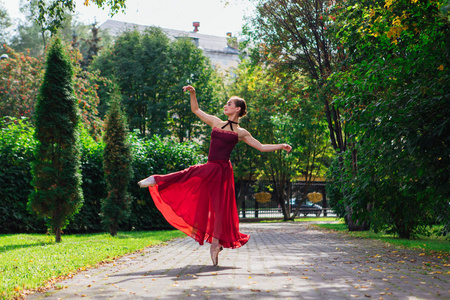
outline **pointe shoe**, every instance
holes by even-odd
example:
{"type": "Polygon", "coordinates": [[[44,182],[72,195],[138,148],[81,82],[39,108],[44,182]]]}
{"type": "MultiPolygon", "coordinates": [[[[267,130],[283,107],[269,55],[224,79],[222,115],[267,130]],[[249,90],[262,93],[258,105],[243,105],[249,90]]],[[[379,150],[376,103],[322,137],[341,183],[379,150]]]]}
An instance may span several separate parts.
{"type": "Polygon", "coordinates": [[[151,176],[149,177],[144,179],[138,182],[138,184],[140,187],[141,188],[145,188],[150,186],[154,186],[156,183],[156,182],[153,176],[151,176]]]}
{"type": "Polygon", "coordinates": [[[218,246],[212,245],[211,244],[210,252],[211,258],[214,266],[217,266],[218,264],[218,258],[219,252],[223,250],[223,247],[219,244],[216,245],[218,246]]]}

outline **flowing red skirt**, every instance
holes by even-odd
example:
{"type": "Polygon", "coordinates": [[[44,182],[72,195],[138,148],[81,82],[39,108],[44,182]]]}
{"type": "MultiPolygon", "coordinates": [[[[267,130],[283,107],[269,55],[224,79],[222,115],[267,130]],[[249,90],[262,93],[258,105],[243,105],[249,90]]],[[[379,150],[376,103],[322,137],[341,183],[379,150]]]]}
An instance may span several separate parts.
{"type": "Polygon", "coordinates": [[[200,165],[196,165],[182,171],[164,175],[154,175],[157,184],[149,189],[156,206],[170,224],[176,228],[190,236],[203,245],[204,241],[211,243],[213,238],[217,238],[222,246],[226,248],[239,248],[249,241],[250,236],[239,232],[239,221],[236,204],[233,171],[230,161],[216,161],[200,165]]]}

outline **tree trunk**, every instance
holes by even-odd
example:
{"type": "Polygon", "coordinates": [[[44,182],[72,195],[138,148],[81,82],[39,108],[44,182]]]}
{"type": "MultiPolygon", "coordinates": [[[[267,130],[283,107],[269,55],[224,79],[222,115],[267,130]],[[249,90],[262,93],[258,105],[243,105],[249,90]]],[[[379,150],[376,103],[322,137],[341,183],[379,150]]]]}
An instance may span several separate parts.
{"type": "Polygon", "coordinates": [[[60,243],[62,241],[61,237],[62,231],[61,227],[57,227],[59,228],[56,228],[55,233],[55,241],[56,243],[60,243]]]}
{"type": "Polygon", "coordinates": [[[282,198],[280,199],[278,200],[280,201],[278,201],[281,207],[283,215],[283,219],[284,221],[288,221],[289,219],[289,212],[288,214],[284,199],[282,198]]]}
{"type": "Polygon", "coordinates": [[[110,226],[110,235],[114,237],[115,236],[117,235],[118,229],[118,222],[116,219],[110,226]]]}
{"type": "MultiPolygon", "coordinates": [[[[241,179],[240,181],[239,179],[239,185],[238,196],[236,197],[236,201],[237,211],[239,212],[241,208],[242,204],[243,199],[244,200],[251,181],[249,180],[245,180],[241,179]]],[[[252,177],[251,175],[250,178],[252,177]]]]}
{"type": "Polygon", "coordinates": [[[304,198],[305,200],[307,197],[308,192],[307,192],[311,184],[311,180],[308,180],[305,185],[304,187],[304,191],[303,191],[301,199],[299,199],[297,207],[294,212],[290,218],[290,220],[294,220],[296,215],[297,215],[299,211],[301,206],[304,202],[304,198]]]}
{"type": "Polygon", "coordinates": [[[347,213],[345,217],[348,227],[349,231],[368,231],[370,228],[370,224],[366,221],[355,220],[357,221],[355,222],[354,222],[352,217],[353,213],[353,210],[349,207],[346,208],[347,213]]]}

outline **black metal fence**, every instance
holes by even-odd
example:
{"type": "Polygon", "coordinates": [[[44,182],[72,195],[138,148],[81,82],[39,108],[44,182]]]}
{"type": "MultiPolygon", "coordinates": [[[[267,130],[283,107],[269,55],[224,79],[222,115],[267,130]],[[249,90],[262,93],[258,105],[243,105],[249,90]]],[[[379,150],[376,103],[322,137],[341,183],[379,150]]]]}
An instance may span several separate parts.
{"type": "MultiPolygon", "coordinates": [[[[240,203],[238,203],[239,213],[239,217],[243,219],[254,218],[283,218],[282,210],[276,195],[273,191],[274,189],[269,181],[240,181],[236,183],[236,196],[240,203]],[[268,193],[269,199],[262,199],[257,195],[260,193],[268,193]]],[[[308,182],[302,181],[297,181],[290,184],[284,192],[285,196],[285,206],[291,216],[294,212],[296,207],[308,201],[307,194],[314,192],[321,193],[323,198],[317,204],[323,208],[320,211],[320,216],[334,216],[334,212],[328,207],[328,202],[326,197],[325,182],[321,181],[308,182]]],[[[316,216],[318,212],[317,208],[302,207],[299,212],[298,216],[316,216]]]]}

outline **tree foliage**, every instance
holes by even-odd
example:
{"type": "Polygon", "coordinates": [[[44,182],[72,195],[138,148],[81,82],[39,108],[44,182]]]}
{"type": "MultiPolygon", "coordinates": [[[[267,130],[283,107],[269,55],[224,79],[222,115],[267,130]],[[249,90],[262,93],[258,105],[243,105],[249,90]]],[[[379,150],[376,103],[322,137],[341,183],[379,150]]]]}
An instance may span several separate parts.
{"type": "Polygon", "coordinates": [[[100,70],[102,75],[116,82],[121,90],[129,124],[131,130],[138,129],[141,135],[159,134],[164,136],[173,133],[182,141],[192,138],[200,133],[204,132],[204,126],[198,126],[202,123],[190,112],[189,103],[181,88],[188,83],[194,85],[198,91],[197,95],[202,108],[209,112],[217,102],[218,98],[214,84],[216,76],[209,62],[202,53],[190,40],[181,38],[171,42],[160,28],[150,28],[141,33],[136,30],[124,32],[116,41],[112,49],[106,49],[93,61],[92,68],[100,70]]]}
{"type": "Polygon", "coordinates": [[[38,216],[47,218],[48,224],[55,235],[56,242],[61,242],[61,231],[68,223],[73,214],[77,213],[83,202],[83,197],[81,189],[81,181],[78,136],[79,114],[73,88],[73,70],[71,62],[60,40],[56,37],[52,42],[47,54],[45,75],[40,90],[36,107],[35,135],[38,142],[35,151],[35,160],[32,165],[34,191],[30,194],[29,206],[30,210],[36,212],[38,216]]]}
{"type": "Polygon", "coordinates": [[[338,63],[342,58],[334,41],[334,37],[330,33],[330,27],[335,23],[335,17],[332,13],[335,1],[323,0],[296,0],[292,1],[282,0],[258,0],[256,4],[256,14],[250,21],[244,32],[251,41],[250,45],[256,45],[250,52],[250,56],[253,60],[263,62],[284,72],[296,72],[304,76],[310,81],[308,86],[315,89],[316,101],[323,103],[332,147],[339,153],[347,148],[347,139],[341,121],[339,109],[332,102],[332,91],[325,92],[324,86],[329,75],[339,67],[338,63]]]}
{"type": "MultiPolygon", "coordinates": [[[[252,135],[263,143],[288,143],[292,145],[293,149],[289,155],[281,151],[269,153],[260,153],[244,144],[237,145],[232,158],[235,163],[235,172],[236,180],[240,181],[239,186],[245,191],[238,191],[242,195],[248,188],[247,183],[252,178],[271,182],[272,196],[280,205],[286,220],[295,216],[290,216],[286,206],[291,196],[289,188],[291,181],[298,180],[312,181],[317,177],[323,175],[330,160],[329,145],[326,138],[323,114],[317,104],[304,89],[305,85],[298,74],[288,74],[280,72],[276,69],[265,68],[260,65],[254,65],[244,62],[239,68],[232,92],[246,99],[249,112],[247,116],[240,121],[241,126],[249,131],[252,135]]],[[[307,195],[300,195],[302,201],[307,195]]],[[[238,202],[243,200],[238,197],[238,202]]]]}
{"type": "MultiPolygon", "coordinates": [[[[449,232],[449,157],[450,116],[447,107],[450,93],[449,86],[449,22],[439,9],[442,3],[430,1],[389,1],[350,1],[339,10],[337,32],[345,48],[349,67],[346,71],[334,74],[330,80],[330,84],[341,91],[334,101],[344,112],[343,116],[350,134],[356,137],[357,163],[353,165],[343,164],[342,172],[335,170],[332,175],[335,205],[340,211],[344,205],[352,207],[356,217],[369,219],[374,229],[391,231],[407,239],[418,233],[424,233],[427,226],[437,223],[444,225],[444,232],[449,232]]],[[[348,151],[338,158],[342,161],[354,154],[348,151]]]]}
{"type": "Polygon", "coordinates": [[[5,49],[9,58],[0,61],[0,117],[8,116],[17,118],[33,116],[35,107],[36,100],[43,73],[43,65],[41,60],[30,56],[26,53],[18,53],[5,45],[5,49]]]}
{"type": "Polygon", "coordinates": [[[170,90],[167,96],[169,115],[168,119],[170,128],[178,137],[180,141],[189,140],[193,137],[198,136],[204,132],[203,126],[194,126],[200,124],[197,116],[191,113],[190,103],[182,91],[182,87],[188,84],[194,85],[196,89],[197,98],[203,110],[210,112],[214,111],[218,103],[213,82],[216,75],[207,57],[204,56],[202,51],[188,38],[180,38],[171,43],[170,42],[168,55],[170,62],[168,71],[170,90]]]}
{"type": "MultiPolygon", "coordinates": [[[[51,1],[43,0],[30,0],[33,1],[37,1],[38,13],[34,20],[45,30],[49,30],[54,35],[62,25],[62,24],[67,17],[67,13],[75,13],[76,4],[74,0],[55,0],[51,1]]],[[[120,10],[124,11],[125,7],[126,0],[85,0],[83,5],[87,6],[92,3],[100,8],[110,7],[110,15],[112,16],[120,10]]]]}
{"type": "MultiPolygon", "coordinates": [[[[44,73],[44,65],[41,57],[35,58],[26,53],[17,52],[10,48],[5,46],[6,51],[10,58],[0,61],[0,68],[2,72],[0,76],[0,117],[8,116],[18,118],[24,117],[34,120],[35,108],[39,90],[44,73]]],[[[98,70],[90,72],[82,69],[80,65],[81,56],[77,49],[71,49],[69,55],[73,66],[74,74],[74,90],[78,105],[80,109],[83,124],[94,137],[99,137],[103,122],[100,117],[97,107],[100,102],[98,91],[101,86],[108,91],[110,90],[111,82],[100,75],[98,70]]]]}
{"type": "Polygon", "coordinates": [[[336,211],[345,216],[350,228],[366,228],[370,224],[376,230],[389,230],[407,238],[423,230],[427,226],[437,222],[446,226],[444,230],[448,230],[448,156],[449,116],[446,107],[449,98],[448,78],[449,44],[448,3],[436,1],[306,1],[262,0],[257,2],[257,13],[245,30],[256,47],[248,53],[254,61],[260,61],[279,70],[287,70],[306,75],[310,81],[308,87],[312,97],[323,103],[331,142],[337,156],[330,173],[329,193],[333,198],[336,211]]]}
{"type": "Polygon", "coordinates": [[[112,96],[111,106],[108,111],[105,122],[106,127],[104,135],[104,139],[105,145],[103,158],[104,162],[105,179],[107,183],[107,190],[108,194],[106,198],[102,200],[102,204],[101,208],[102,214],[102,221],[113,237],[117,234],[119,224],[124,222],[129,216],[131,211],[131,198],[127,191],[127,187],[133,175],[132,164],[131,146],[128,142],[128,128],[126,120],[121,108],[120,95],[117,90],[112,96]]]}
{"type": "MultiPolygon", "coordinates": [[[[304,0],[287,1],[283,0],[256,0],[256,13],[247,25],[244,31],[248,39],[246,42],[251,48],[247,50],[253,62],[265,65],[269,69],[270,83],[268,91],[277,90],[269,98],[278,99],[265,104],[280,113],[271,119],[272,127],[278,141],[284,136],[299,149],[292,153],[291,161],[285,161],[273,154],[268,154],[273,158],[269,161],[276,162],[266,173],[273,177],[273,181],[278,183],[287,182],[289,178],[303,178],[309,181],[313,178],[312,174],[320,173],[321,160],[329,155],[328,148],[323,136],[324,130],[328,129],[331,145],[338,154],[347,148],[347,138],[341,118],[339,108],[332,103],[333,92],[325,92],[327,79],[334,70],[339,67],[338,63],[342,58],[336,50],[333,37],[329,30],[336,18],[331,13],[333,2],[321,0],[308,1],[304,0]],[[288,169],[282,164],[287,164],[291,169],[289,177],[281,171],[288,169]]],[[[277,190],[279,197],[285,198],[290,193],[280,186],[277,190]]],[[[303,195],[298,200],[302,201],[307,195],[303,195]]],[[[265,89],[262,94],[267,94],[265,89]]],[[[282,207],[284,213],[284,203],[282,207]]]]}
{"type": "Polygon", "coordinates": [[[0,45],[4,44],[8,41],[9,37],[8,31],[11,25],[12,25],[10,16],[9,15],[7,11],[3,6],[1,2],[0,5],[0,45]]]}

